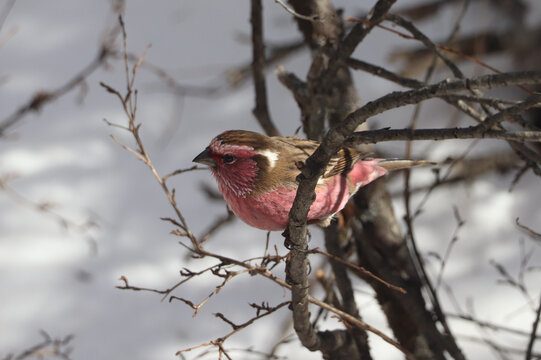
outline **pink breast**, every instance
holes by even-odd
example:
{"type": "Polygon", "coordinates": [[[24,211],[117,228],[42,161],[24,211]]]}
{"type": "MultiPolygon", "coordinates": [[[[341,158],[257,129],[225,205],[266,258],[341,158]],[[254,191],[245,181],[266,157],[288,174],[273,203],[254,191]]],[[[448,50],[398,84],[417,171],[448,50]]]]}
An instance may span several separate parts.
{"type": "MultiPolygon", "coordinates": [[[[293,203],[296,193],[296,188],[287,187],[281,186],[268,193],[262,194],[256,197],[249,197],[243,198],[234,196],[224,196],[229,205],[235,214],[245,222],[250,225],[260,229],[273,231],[284,230],[287,225],[289,212],[293,203]]],[[[321,186],[316,189],[316,199],[311,206],[308,216],[308,222],[311,223],[340,211],[346,204],[350,196],[346,178],[342,176],[337,176],[324,186],[321,186]]]]}

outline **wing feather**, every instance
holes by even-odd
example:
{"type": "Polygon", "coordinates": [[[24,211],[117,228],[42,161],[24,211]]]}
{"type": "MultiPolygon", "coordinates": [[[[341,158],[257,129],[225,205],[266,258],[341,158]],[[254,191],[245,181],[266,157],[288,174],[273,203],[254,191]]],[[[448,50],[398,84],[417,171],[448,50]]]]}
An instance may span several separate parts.
{"type": "MultiPolygon", "coordinates": [[[[354,164],[362,158],[364,154],[353,148],[341,148],[338,153],[331,158],[324,173],[323,178],[328,178],[340,174],[345,174],[349,172],[354,164]]],[[[302,166],[308,157],[313,154],[319,145],[319,143],[315,141],[289,137],[275,137],[273,138],[280,141],[285,145],[290,148],[291,159],[290,160],[298,166],[302,166]]]]}

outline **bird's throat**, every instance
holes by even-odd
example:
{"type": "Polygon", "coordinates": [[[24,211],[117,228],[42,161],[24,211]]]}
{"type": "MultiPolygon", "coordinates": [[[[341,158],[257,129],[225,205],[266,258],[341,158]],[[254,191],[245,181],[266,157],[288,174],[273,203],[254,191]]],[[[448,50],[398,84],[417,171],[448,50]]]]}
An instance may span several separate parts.
{"type": "Polygon", "coordinates": [[[212,169],[212,171],[218,183],[220,192],[227,198],[232,196],[239,197],[247,197],[255,188],[257,179],[258,169],[257,163],[250,159],[239,162],[229,168],[225,169],[220,168],[212,169]]]}

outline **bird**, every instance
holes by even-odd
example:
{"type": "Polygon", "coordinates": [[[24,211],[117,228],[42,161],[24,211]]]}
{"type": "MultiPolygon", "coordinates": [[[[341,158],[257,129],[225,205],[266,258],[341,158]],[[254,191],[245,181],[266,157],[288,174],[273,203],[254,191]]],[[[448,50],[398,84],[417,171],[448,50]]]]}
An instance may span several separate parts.
{"type": "MultiPolygon", "coordinates": [[[[295,137],[275,136],[268,136],[255,132],[243,130],[230,130],[217,135],[209,144],[193,161],[209,167],[217,182],[219,190],[233,213],[247,224],[259,229],[270,231],[281,231],[287,228],[289,213],[296,195],[298,184],[297,178],[306,160],[319,146],[319,142],[295,137]]],[[[330,160],[323,175],[319,178],[315,190],[316,197],[308,212],[307,223],[325,227],[329,225],[336,214],[343,209],[348,201],[359,189],[390,171],[434,163],[423,160],[378,159],[366,157],[366,154],[352,147],[343,147],[330,160]]]]}

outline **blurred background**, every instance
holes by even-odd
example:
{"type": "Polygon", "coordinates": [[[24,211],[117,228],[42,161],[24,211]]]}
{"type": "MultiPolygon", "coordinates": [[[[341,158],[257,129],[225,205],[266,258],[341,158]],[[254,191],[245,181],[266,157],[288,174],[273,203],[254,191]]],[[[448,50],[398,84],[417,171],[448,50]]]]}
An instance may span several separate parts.
{"type": "MultiPolygon", "coordinates": [[[[166,289],[180,280],[179,272],[184,266],[194,271],[212,265],[212,260],[191,259],[161,217],[173,216],[171,207],[148,168],[111,139],[111,134],[131,146],[130,134],[106,123],[127,124],[119,100],[100,87],[100,81],[124,92],[125,77],[117,15],[121,13],[126,24],[128,52],[138,58],[151,43],[134,85],[139,90],[137,120],[142,123],[141,137],[157,169],[162,175],[194,165],[190,162],[216,134],[228,129],[261,130],[253,116],[254,92],[249,74],[251,58],[249,1],[159,1],[4,0],[0,2],[0,231],[0,359],[19,354],[48,338],[67,340],[61,347],[74,359],[170,359],[178,350],[205,343],[230,331],[230,327],[212,314],[220,311],[239,324],[247,319],[248,303],[280,303],[290,296],[270,281],[246,275],[232,280],[193,317],[193,310],[181,302],[162,301],[160,294],[119,290],[121,275],[139,287],[166,289]],[[103,55],[104,43],[115,51],[103,55]]],[[[416,222],[416,235],[434,280],[449,245],[455,237],[439,290],[446,311],[456,314],[465,309],[479,318],[529,333],[540,293],[540,243],[517,228],[514,220],[541,231],[541,194],[538,178],[527,171],[509,192],[518,171],[503,141],[479,141],[415,142],[412,156],[440,162],[466,154],[470,158],[502,160],[478,177],[432,192],[416,222]],[[505,273],[517,283],[511,284],[505,273]]],[[[540,45],[541,3],[533,0],[495,6],[496,1],[470,1],[457,36],[485,32],[499,35],[503,45],[485,49],[483,60],[503,71],[539,69],[540,54],[530,50],[532,41],[540,45]]],[[[228,349],[253,349],[239,352],[238,358],[260,358],[282,339],[290,339],[275,353],[291,359],[319,359],[319,353],[310,353],[299,344],[289,322],[290,313],[285,308],[227,340],[228,349]]],[[[176,188],[178,204],[193,232],[200,235],[228,211],[222,200],[211,200],[202,187],[217,190],[209,171],[193,171],[169,179],[170,186],[176,188]]],[[[293,135],[300,125],[299,110],[290,93],[277,80],[273,70],[279,64],[303,79],[311,62],[308,48],[299,47],[270,66],[267,77],[271,115],[283,135],[293,135]]],[[[357,49],[353,56],[422,79],[414,66],[423,61],[422,53],[408,62],[418,43],[377,28],[357,49]]],[[[494,355],[488,339],[511,349],[524,351],[528,336],[482,328],[465,320],[449,319],[463,350],[473,359],[494,355]]],[[[217,253],[242,258],[263,255],[267,234],[234,220],[222,227],[205,245],[217,253]]],[[[303,41],[292,16],[273,1],[265,1],[265,36],[269,50],[303,41]]],[[[445,40],[452,31],[463,7],[448,5],[415,24],[435,41],[445,40]]],[[[436,100],[422,106],[418,127],[456,126],[469,123],[436,100]]],[[[388,332],[371,288],[357,279],[355,289],[365,322],[388,332]]],[[[402,87],[361,72],[353,72],[363,103],[402,87]]],[[[172,294],[201,302],[220,282],[213,276],[201,276],[172,294]]],[[[368,122],[371,127],[407,127],[415,108],[406,107],[384,113],[368,122]]],[[[372,1],[334,1],[347,17],[360,16],[371,9],[372,1]]],[[[401,176],[388,179],[398,218],[404,214],[401,176]]],[[[401,354],[374,336],[370,343],[384,359],[401,359],[401,354]]],[[[392,158],[405,154],[405,143],[377,144],[376,151],[392,158]]],[[[431,169],[421,169],[413,173],[412,187],[428,186],[435,178],[431,169]]],[[[476,63],[466,62],[459,64],[467,76],[489,73],[476,63]]],[[[280,233],[271,233],[269,245],[285,253],[280,233]]],[[[313,228],[310,247],[322,246],[320,230],[313,228]]],[[[492,93],[513,98],[524,97],[516,88],[492,93]]],[[[396,9],[405,11],[415,3],[398,1],[396,9]]],[[[446,71],[436,72],[433,82],[450,76],[446,71]]],[[[508,358],[523,358],[523,352],[509,351],[508,358]]],[[[331,329],[341,324],[331,317],[326,322],[331,329]]],[[[423,201],[424,191],[413,197],[416,205],[423,201]]],[[[191,351],[183,355],[193,359],[199,352],[191,351]]],[[[481,169],[488,160],[470,166],[481,169]]]]}

